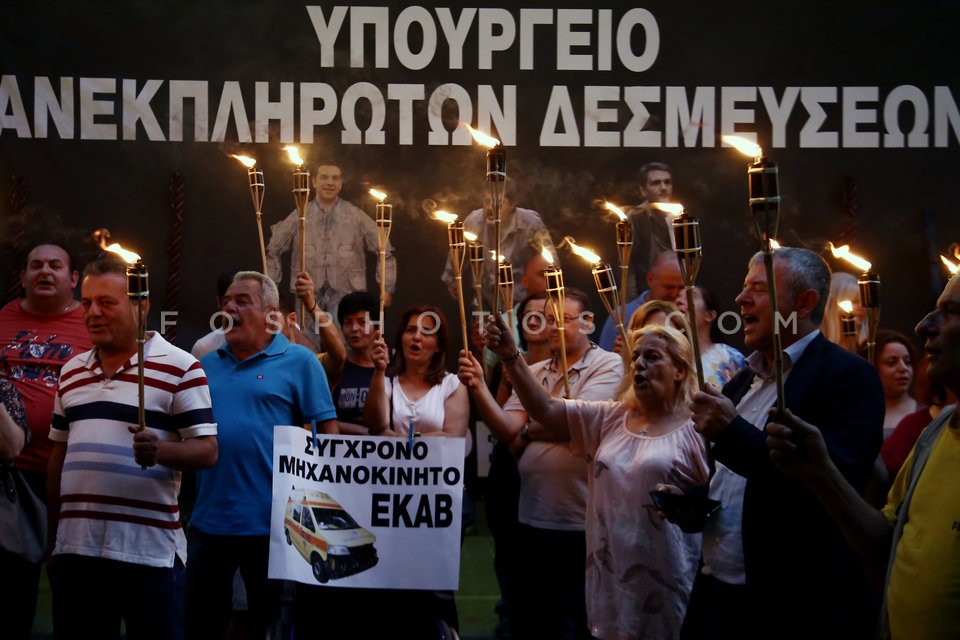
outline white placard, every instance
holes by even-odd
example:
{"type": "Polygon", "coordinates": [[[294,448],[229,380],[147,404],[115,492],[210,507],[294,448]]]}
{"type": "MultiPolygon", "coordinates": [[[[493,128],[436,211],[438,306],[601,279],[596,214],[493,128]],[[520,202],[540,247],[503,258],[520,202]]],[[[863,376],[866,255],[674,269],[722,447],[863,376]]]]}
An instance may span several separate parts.
{"type": "Polygon", "coordinates": [[[307,430],[279,426],[275,428],[273,494],[268,577],[329,586],[380,588],[452,590],[458,589],[463,481],[464,438],[436,437],[405,438],[318,434],[316,444],[307,430]]]}

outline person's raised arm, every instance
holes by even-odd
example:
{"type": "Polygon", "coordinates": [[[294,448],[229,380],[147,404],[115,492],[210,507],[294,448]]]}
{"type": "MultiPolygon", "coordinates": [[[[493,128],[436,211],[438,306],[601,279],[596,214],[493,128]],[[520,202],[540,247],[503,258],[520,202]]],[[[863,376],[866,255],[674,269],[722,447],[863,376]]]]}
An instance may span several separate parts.
{"type": "Polygon", "coordinates": [[[492,395],[484,380],[484,374],[482,365],[472,353],[461,351],[459,360],[458,377],[473,398],[479,414],[494,436],[501,442],[510,442],[518,435],[522,427],[527,421],[527,416],[525,412],[515,411],[505,411],[492,395]]]}
{"type": "Polygon", "coordinates": [[[373,344],[371,355],[374,365],[374,369],[363,411],[364,421],[368,428],[371,435],[399,435],[392,431],[392,425],[388,424],[389,420],[389,400],[386,395],[385,371],[389,360],[387,345],[378,332],[373,344]]]}
{"type": "Polygon", "coordinates": [[[315,298],[314,283],[311,276],[306,272],[299,272],[296,277],[296,294],[307,314],[308,320],[307,324],[312,326],[319,336],[323,349],[322,365],[326,374],[330,389],[334,389],[338,385],[346,359],[346,349],[340,332],[332,316],[318,305],[315,298]]]}
{"type": "Polygon", "coordinates": [[[777,422],[769,422],[765,428],[770,458],[777,467],[785,473],[798,479],[808,486],[841,530],[848,543],[862,556],[867,567],[878,575],[884,575],[892,537],[892,528],[883,513],[869,505],[846,479],[831,459],[820,430],[787,411],[777,422]]]}
{"type": "Polygon", "coordinates": [[[506,327],[503,318],[491,315],[488,319],[486,335],[487,347],[498,356],[508,372],[516,394],[530,417],[557,434],[569,434],[564,403],[562,399],[552,397],[533,377],[515,342],[511,331],[506,327]]]}

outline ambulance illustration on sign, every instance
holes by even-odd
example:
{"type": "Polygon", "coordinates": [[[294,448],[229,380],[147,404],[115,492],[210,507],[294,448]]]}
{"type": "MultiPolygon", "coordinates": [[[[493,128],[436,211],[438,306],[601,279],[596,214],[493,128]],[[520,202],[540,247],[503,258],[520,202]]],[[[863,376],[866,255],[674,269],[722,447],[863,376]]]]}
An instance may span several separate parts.
{"type": "Polygon", "coordinates": [[[323,583],[359,573],[375,566],[379,560],[374,546],[375,536],[356,522],[331,496],[323,492],[293,488],[287,500],[284,521],[284,532],[287,543],[295,547],[312,568],[313,574],[318,582],[323,583]]]}

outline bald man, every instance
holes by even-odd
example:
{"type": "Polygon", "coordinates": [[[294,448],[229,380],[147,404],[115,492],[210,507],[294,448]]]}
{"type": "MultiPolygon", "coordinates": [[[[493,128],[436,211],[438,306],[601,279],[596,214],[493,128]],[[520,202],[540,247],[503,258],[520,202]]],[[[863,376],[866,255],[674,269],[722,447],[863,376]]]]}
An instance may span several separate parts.
{"type": "MultiPolygon", "coordinates": [[[[643,303],[652,300],[673,301],[683,288],[683,278],[675,252],[671,250],[658,253],[646,276],[648,289],[626,304],[624,322],[625,326],[633,314],[643,303]]],[[[618,330],[612,317],[608,317],[604,324],[597,344],[605,350],[612,351],[618,330]]]]}

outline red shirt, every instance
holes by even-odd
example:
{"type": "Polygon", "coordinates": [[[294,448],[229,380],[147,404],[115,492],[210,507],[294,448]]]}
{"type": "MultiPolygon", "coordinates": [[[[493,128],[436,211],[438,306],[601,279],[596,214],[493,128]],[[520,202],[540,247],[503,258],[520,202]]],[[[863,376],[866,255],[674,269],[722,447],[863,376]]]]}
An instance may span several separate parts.
{"type": "Polygon", "coordinates": [[[885,440],[881,450],[881,456],[890,476],[888,483],[892,483],[896,476],[922,432],[933,420],[930,414],[930,407],[923,407],[922,409],[907,415],[898,423],[895,430],[891,436],[885,440]]]}
{"type": "Polygon", "coordinates": [[[83,322],[83,310],[80,306],[68,313],[57,315],[37,315],[24,311],[20,300],[14,300],[0,309],[0,375],[12,381],[22,397],[31,434],[31,442],[23,450],[16,462],[18,468],[33,471],[45,472],[52,445],[48,438],[53,412],[53,404],[62,365],[74,356],[89,350],[92,346],[83,322]]]}

